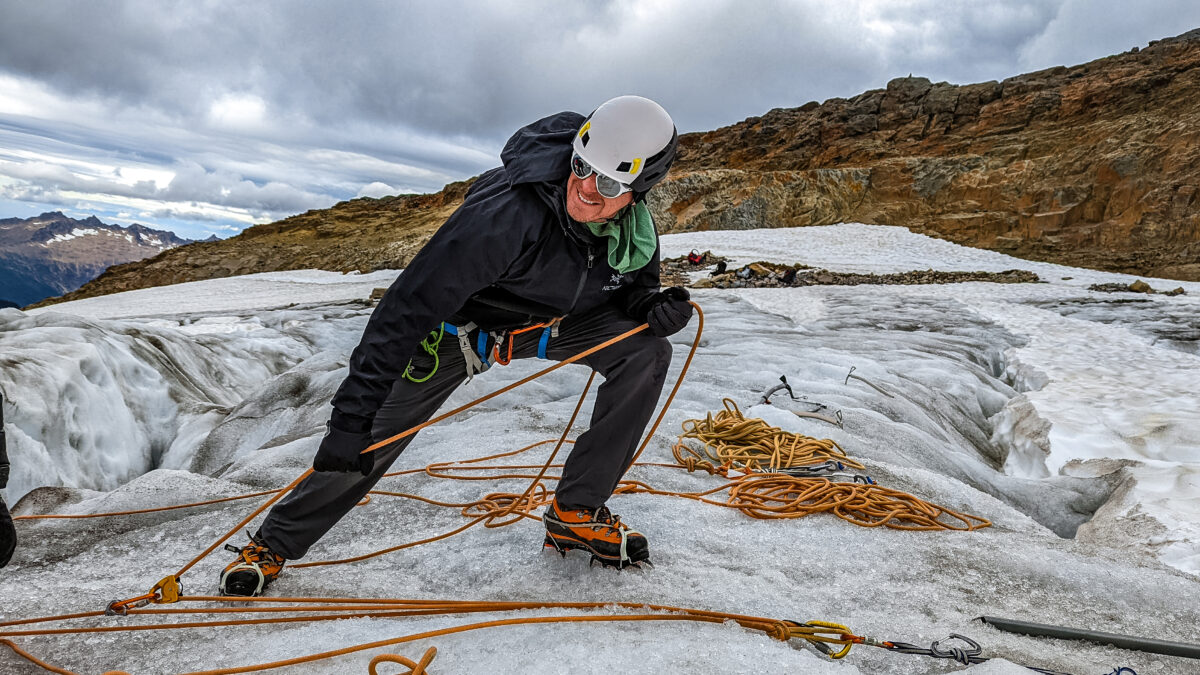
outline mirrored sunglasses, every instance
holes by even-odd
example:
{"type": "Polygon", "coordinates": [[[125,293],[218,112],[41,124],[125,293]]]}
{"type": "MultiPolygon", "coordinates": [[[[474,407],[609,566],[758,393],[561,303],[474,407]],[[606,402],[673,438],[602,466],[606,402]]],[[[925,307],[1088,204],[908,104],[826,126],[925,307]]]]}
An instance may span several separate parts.
{"type": "Polygon", "coordinates": [[[593,167],[584,160],[577,153],[572,156],[571,165],[572,171],[576,177],[582,180],[595,173],[596,177],[596,187],[599,194],[606,198],[615,198],[626,192],[631,191],[631,187],[595,171],[593,167]]]}

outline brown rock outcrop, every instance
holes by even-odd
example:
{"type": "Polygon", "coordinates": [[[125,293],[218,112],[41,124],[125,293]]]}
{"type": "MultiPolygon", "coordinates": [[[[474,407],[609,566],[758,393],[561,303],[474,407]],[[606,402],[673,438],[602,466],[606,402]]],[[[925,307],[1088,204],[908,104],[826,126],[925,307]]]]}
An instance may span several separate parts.
{"type": "Polygon", "coordinates": [[[655,214],[668,231],[797,226],[848,221],[896,225],[964,244],[1031,258],[1100,269],[1192,280],[1200,277],[1200,30],[1141,49],[1070,68],[1062,66],[997,82],[958,86],[911,77],[895,79],[884,89],[792,109],[779,109],[712,132],[685,135],[671,184],[651,195],[655,214]]]}

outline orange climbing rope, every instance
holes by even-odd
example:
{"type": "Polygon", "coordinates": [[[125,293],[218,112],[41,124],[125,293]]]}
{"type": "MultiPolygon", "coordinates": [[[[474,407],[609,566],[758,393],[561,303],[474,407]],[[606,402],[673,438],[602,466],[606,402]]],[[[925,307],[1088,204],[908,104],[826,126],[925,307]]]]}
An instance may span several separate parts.
{"type": "MultiPolygon", "coordinates": [[[[736,622],[746,628],[760,631],[777,640],[803,639],[810,642],[841,645],[841,651],[831,655],[837,658],[845,655],[855,640],[863,641],[844,626],[815,621],[806,623],[661,605],[601,602],[485,602],[434,600],[339,598],[233,598],[218,596],[181,597],[180,601],[229,603],[240,606],[223,608],[167,609],[131,609],[130,614],[289,612],[302,615],[276,618],[72,628],[0,632],[0,636],[22,636],[149,631],[335,620],[346,618],[380,618],[506,612],[522,610],[602,609],[616,607],[624,609],[656,612],[637,614],[624,613],[523,617],[477,622],[267,663],[194,672],[187,675],[230,675],[308,663],[343,655],[456,633],[487,628],[527,624],[594,622],[662,621],[686,621],[710,623],[736,622]],[[267,603],[294,607],[243,607],[267,603]]],[[[73,674],[40,661],[19,649],[14,649],[18,654],[54,672],[73,674]]],[[[10,641],[0,640],[4,644],[16,648],[10,641]]]]}
{"type": "Polygon", "coordinates": [[[369,665],[369,675],[378,675],[377,666],[381,663],[397,663],[405,666],[409,668],[408,673],[402,673],[396,675],[427,675],[425,668],[432,662],[437,653],[436,647],[430,647],[424,654],[419,662],[415,662],[403,656],[394,654],[381,654],[372,659],[369,665]]]}
{"type": "Polygon", "coordinates": [[[112,516],[135,515],[168,511],[247,499],[276,493],[281,490],[264,491],[191,503],[124,511],[87,514],[54,514],[13,516],[13,520],[66,519],[83,519],[112,516]]]}
{"type": "MultiPolygon", "coordinates": [[[[707,492],[684,495],[704,502],[733,507],[754,518],[771,519],[795,518],[821,512],[829,512],[848,522],[865,527],[883,526],[905,530],[974,530],[992,525],[989,520],[949,509],[923,500],[904,492],[869,483],[835,481],[819,476],[795,476],[781,473],[792,468],[821,465],[833,460],[847,467],[863,469],[863,465],[849,458],[833,439],[819,439],[784,431],[756,418],[746,418],[732,400],[724,399],[724,410],[703,420],[688,420],[682,423],[684,432],[672,449],[677,462],[690,472],[699,469],[731,479],[724,485],[707,492]],[[728,499],[722,503],[704,497],[709,494],[728,490],[728,499]],[[688,440],[700,442],[699,449],[690,445],[688,440]]],[[[647,491],[639,486],[630,491],[647,491]]]]}

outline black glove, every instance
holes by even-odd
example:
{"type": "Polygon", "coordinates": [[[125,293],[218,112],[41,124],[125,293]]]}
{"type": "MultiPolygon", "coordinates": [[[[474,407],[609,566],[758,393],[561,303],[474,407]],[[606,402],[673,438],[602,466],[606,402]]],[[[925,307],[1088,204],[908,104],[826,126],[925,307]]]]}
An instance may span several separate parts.
{"type": "Polygon", "coordinates": [[[373,444],[369,432],[356,432],[344,431],[327,422],[327,431],[314,458],[313,467],[315,471],[321,472],[325,471],[348,472],[359,471],[364,477],[371,473],[374,463],[374,453],[361,453],[364,449],[373,444]]]}
{"type": "Polygon", "coordinates": [[[686,326],[693,313],[693,307],[688,301],[690,297],[689,291],[682,287],[671,287],[656,294],[655,299],[646,317],[650,332],[657,337],[664,337],[672,335],[686,326]]]}
{"type": "Polygon", "coordinates": [[[0,498],[0,568],[5,567],[11,559],[17,542],[14,524],[8,509],[3,500],[0,498]]]}

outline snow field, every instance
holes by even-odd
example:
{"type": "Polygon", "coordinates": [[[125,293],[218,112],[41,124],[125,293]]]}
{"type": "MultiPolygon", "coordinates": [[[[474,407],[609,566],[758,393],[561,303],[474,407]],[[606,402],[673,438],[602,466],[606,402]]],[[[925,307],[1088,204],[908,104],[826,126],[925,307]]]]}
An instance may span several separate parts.
{"type": "MultiPolygon", "coordinates": [[[[840,663],[736,626],[681,624],[566,624],[499,628],[399,646],[286,670],[288,673],[362,672],[371,654],[392,651],[415,659],[432,643],[440,649],[433,671],[454,672],[1029,673],[1012,662],[1084,674],[1134,666],[1138,673],[1194,673],[1195,662],[1078,643],[1009,636],[972,619],[982,614],[1183,641],[1200,625],[1197,537],[1197,461],[1185,452],[1196,393],[1187,388],[1188,340],[1161,340],[1164,324],[1189,326],[1199,306],[1193,296],[1153,299],[1136,307],[1099,305],[1081,313],[1074,299],[1108,299],[1078,285],[1116,276],[1063,268],[1073,283],[696,291],[706,322],[702,345],[682,390],[642,459],[672,463],[670,447],[683,421],[719,410],[732,397],[749,417],[838,443],[883,485],[992,521],[976,533],[861,529],[830,516],[761,522],[725,508],[652,495],[615,495],[612,510],[649,537],[655,569],[620,573],[541,551],[541,526],[532,520],[496,530],[478,527],[443,541],[344,566],[288,569],[270,593],[276,595],[647,602],[805,621],[846,623],[856,633],[923,645],[957,631],[983,643],[986,655],[1006,658],[971,667],[858,646],[840,663]],[[785,374],[798,395],[844,412],[844,430],[787,412],[813,407],[776,395],[770,407],[753,404],[785,374]],[[1156,421],[1153,415],[1168,399],[1181,414],[1156,421]],[[845,377],[849,369],[894,395],[845,377]],[[1132,392],[1125,400],[1108,394],[1115,385],[1132,392]]],[[[113,313],[133,318],[138,305],[154,318],[118,321],[104,315],[104,304],[87,304],[85,321],[64,314],[0,312],[1,357],[21,362],[21,369],[0,368],[11,444],[15,428],[34,429],[13,454],[29,488],[43,475],[73,487],[31,492],[18,512],[100,512],[199,500],[285,485],[311,463],[328,403],[370,310],[355,304],[315,303],[283,308],[322,284],[259,275],[113,296],[113,313]],[[171,460],[146,474],[130,440],[135,433],[162,433],[171,460]],[[105,485],[74,485],[58,464],[105,468],[105,485]],[[59,414],[67,389],[103,385],[76,397],[97,407],[71,417],[59,414]],[[38,349],[40,342],[99,346],[59,360],[38,349]],[[167,432],[135,412],[162,406],[167,432]],[[121,459],[104,465],[86,452],[102,450],[121,459]],[[105,396],[122,402],[107,410],[90,399],[105,396]],[[139,386],[119,374],[148,370],[139,386]]],[[[263,498],[124,519],[23,522],[13,565],[0,572],[0,620],[100,608],[115,597],[132,597],[175,570],[260,503],[263,498]]],[[[19,639],[19,645],[59,666],[89,672],[162,673],[264,662],[501,616],[365,619],[250,628],[19,639]]],[[[1035,265],[890,229],[850,226],[663,237],[664,255],[704,247],[746,260],[803,262],[836,270],[999,269],[1035,265]]],[[[392,470],[420,467],[434,461],[465,460],[558,436],[587,378],[585,367],[569,367],[423,432],[392,470]]],[[[381,495],[354,511],[312,550],[311,560],[351,556],[445,532],[467,522],[457,511],[381,495]]],[[[467,503],[493,491],[521,492],[529,480],[439,481],[422,474],[384,479],[378,488],[467,503]]],[[[540,360],[496,368],[455,392],[445,410],[548,366],[540,360]]],[[[721,479],[676,469],[634,466],[627,477],[670,490],[703,491],[721,479]]],[[[186,593],[211,593],[228,554],[210,556],[182,578],[186,593]]],[[[366,296],[340,275],[286,273],[321,280],[341,302],[366,296]]],[[[673,337],[676,375],[693,335],[693,327],[673,337]]],[[[0,649],[0,671],[40,672],[0,649]]],[[[549,446],[497,462],[545,462],[549,446]]]]}

